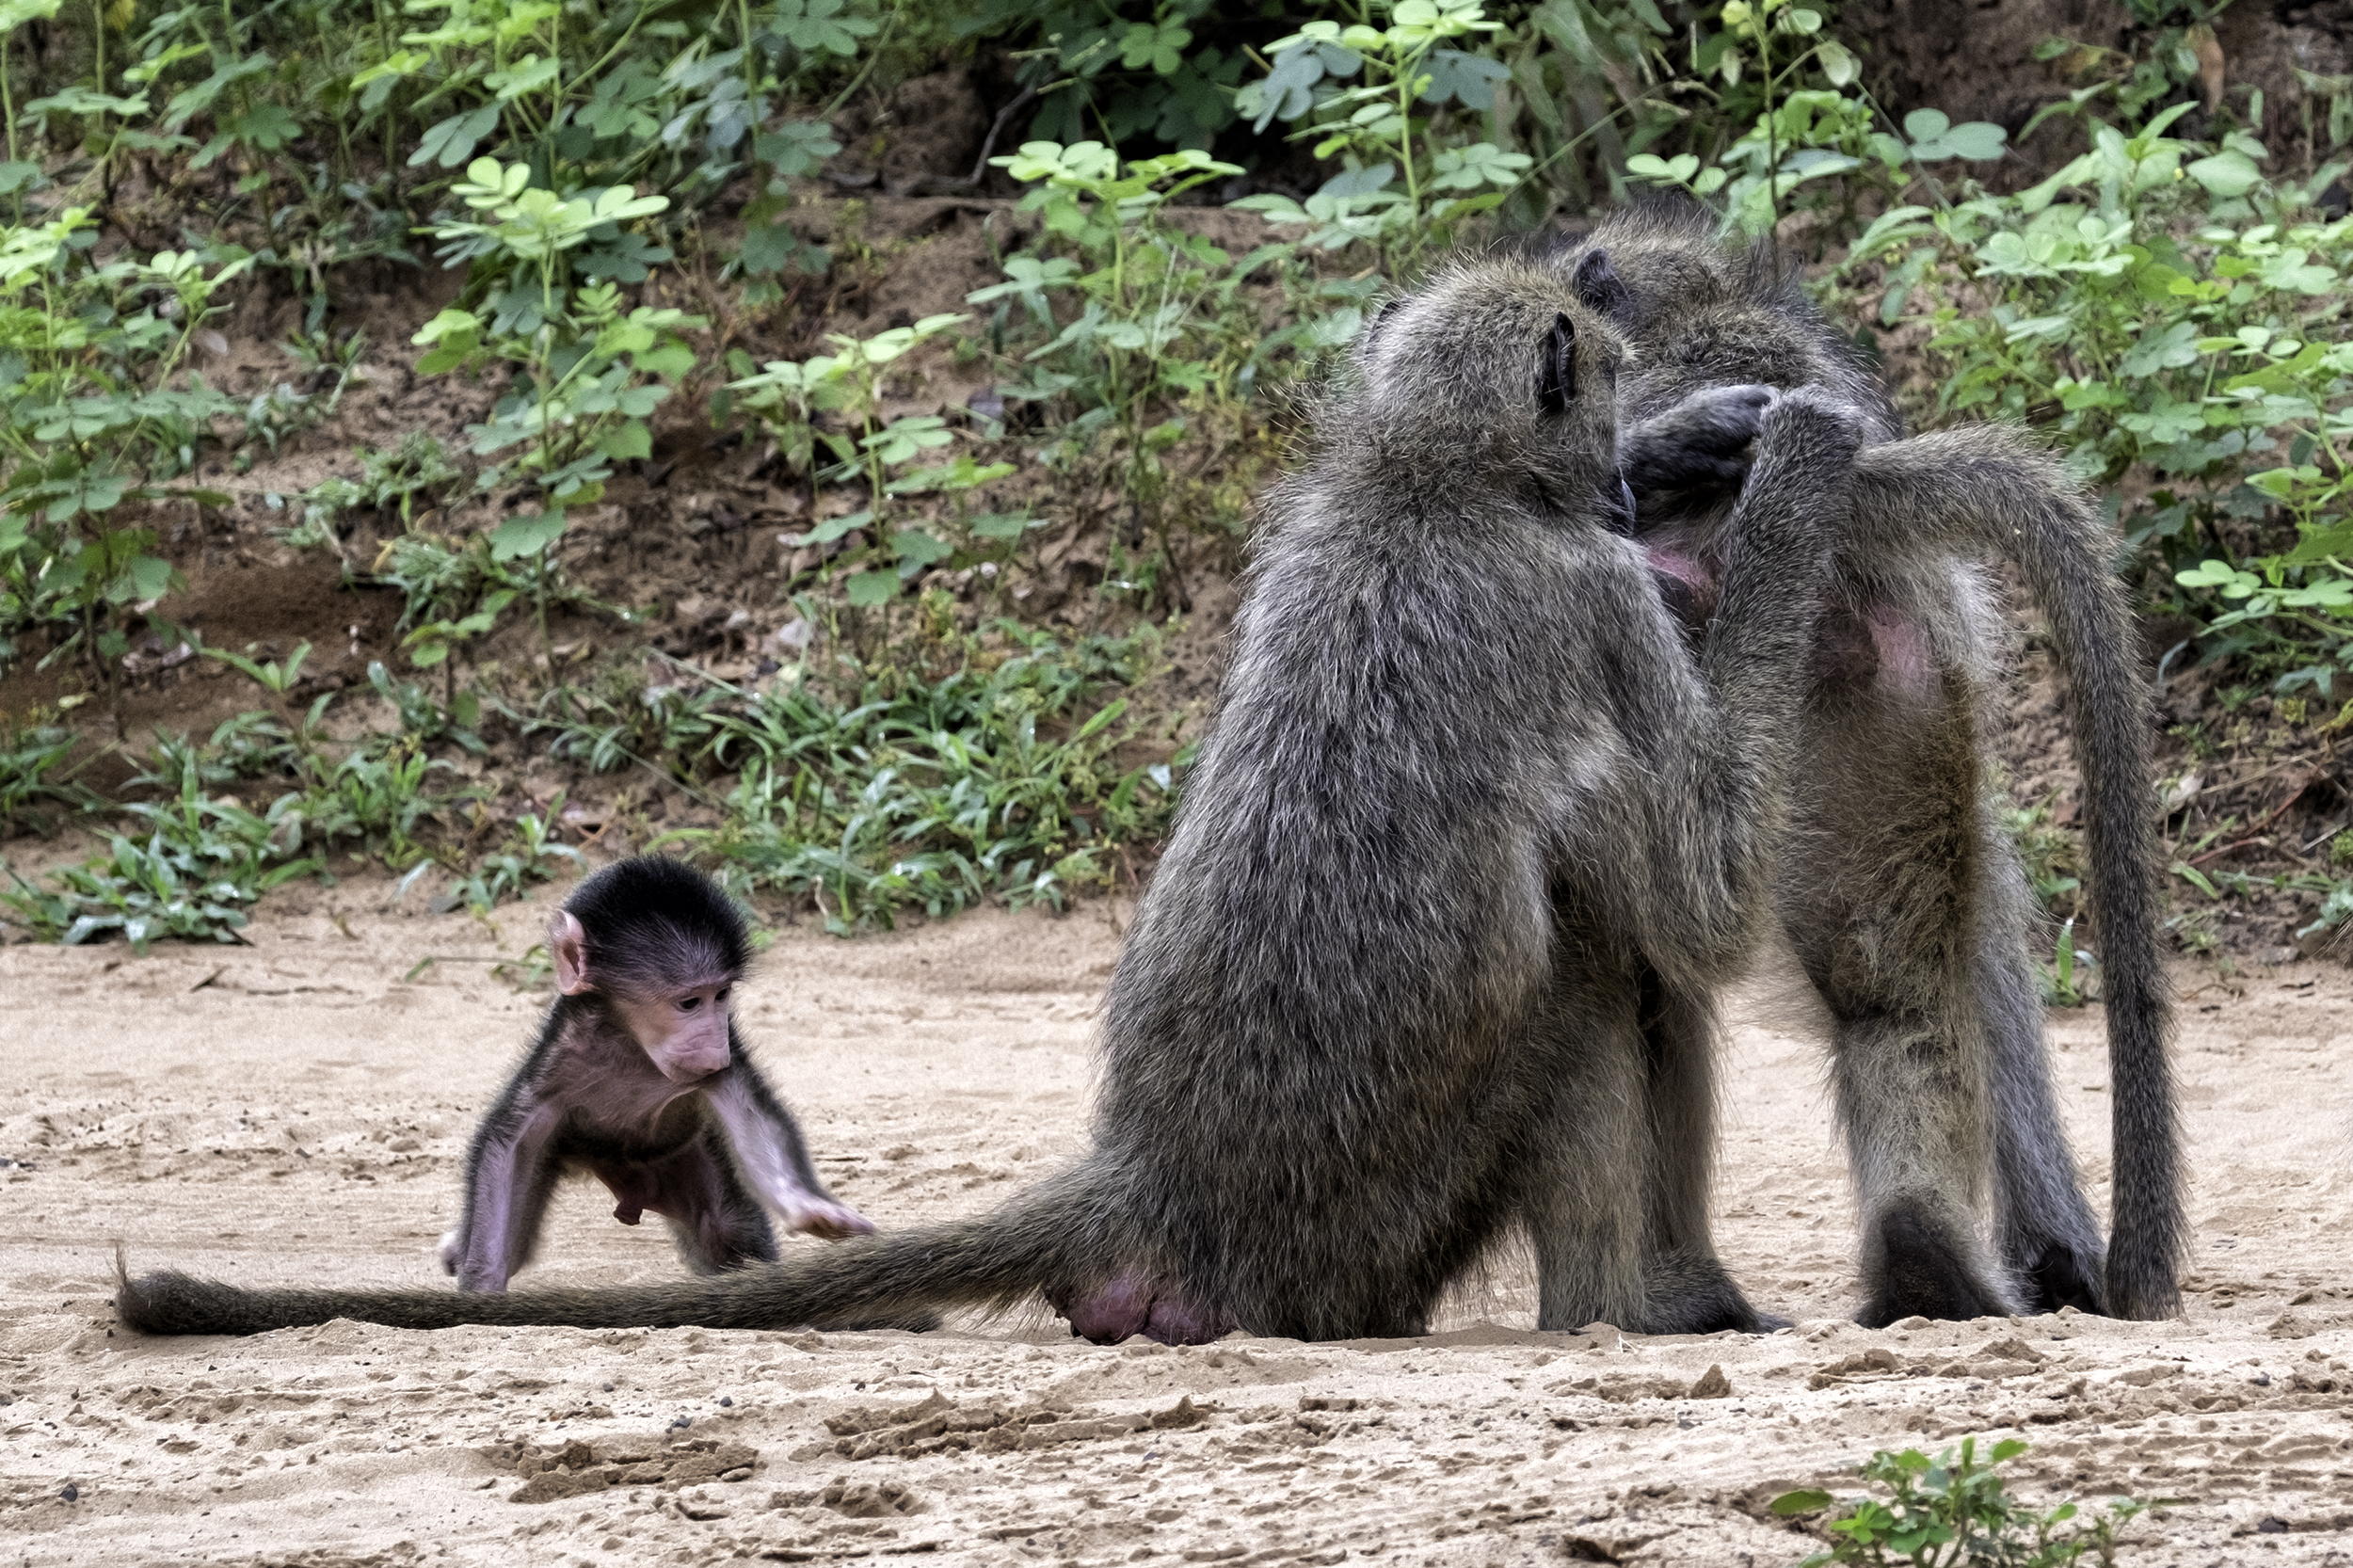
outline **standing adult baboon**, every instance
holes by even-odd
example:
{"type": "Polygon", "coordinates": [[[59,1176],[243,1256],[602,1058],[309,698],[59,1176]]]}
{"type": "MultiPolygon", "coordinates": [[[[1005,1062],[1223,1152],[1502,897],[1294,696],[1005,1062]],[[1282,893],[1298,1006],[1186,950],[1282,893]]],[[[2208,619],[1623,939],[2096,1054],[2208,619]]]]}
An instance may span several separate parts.
{"type": "MultiPolygon", "coordinates": [[[[1804,968],[1835,1017],[1834,1084],[1864,1215],[1865,1324],[2074,1305],[2139,1320],[2174,1314],[2185,1229],[2167,1039],[2170,1011],[2158,952],[2145,690],[2128,603],[2107,565],[2110,538],[2054,461],[2015,430],[1983,426],[1907,438],[1884,392],[1789,278],[1718,239],[1713,216],[1685,203],[1613,214],[1552,264],[1594,285],[1587,291],[1628,343],[1619,387],[1622,459],[1668,600],[1695,627],[1718,607],[1721,541],[1763,387],[1817,390],[1869,414],[1806,685],[1791,826],[1774,902],[1804,968]],[[2098,922],[2112,1068],[2114,1217],[2105,1257],[2053,1099],[2028,941],[2036,918],[2015,851],[1990,813],[1977,734],[1998,639],[1992,591],[1963,553],[2009,555],[2051,622],[2086,792],[2088,874],[2098,922]]],[[[1669,1207],[1694,1212],[1705,1191],[1662,1194],[1669,1207]]]]}
{"type": "Polygon", "coordinates": [[[1743,493],[1723,525],[1720,608],[1692,657],[1632,539],[1613,444],[1617,343],[1568,275],[1510,262],[1453,266],[1386,316],[1357,355],[1361,387],[1323,410],[1320,456],[1277,488],[1218,719],[1110,988],[1093,1151],[989,1215],[864,1240],[709,1279],[634,1288],[456,1296],[424,1292],[245,1291],[167,1273],[121,1283],[120,1315],[145,1332],[248,1332],[340,1316],[423,1327],[462,1322],[762,1326],[1016,1302],[1040,1290],[1088,1337],[1203,1341],[1232,1329],[1316,1339],[1419,1333],[1442,1290],[1514,1224],[1533,1240],[1545,1327],[1607,1320],[1654,1332],[1755,1325],[1699,1226],[1657,1236],[1647,1197],[1671,1162],[1705,1164],[1707,1141],[1663,1146],[1651,1113],[1645,1029],[1695,1009],[1746,961],[1765,912],[1820,581],[1858,437],[1853,411],[1802,391],[1765,409],[1743,493]]]}

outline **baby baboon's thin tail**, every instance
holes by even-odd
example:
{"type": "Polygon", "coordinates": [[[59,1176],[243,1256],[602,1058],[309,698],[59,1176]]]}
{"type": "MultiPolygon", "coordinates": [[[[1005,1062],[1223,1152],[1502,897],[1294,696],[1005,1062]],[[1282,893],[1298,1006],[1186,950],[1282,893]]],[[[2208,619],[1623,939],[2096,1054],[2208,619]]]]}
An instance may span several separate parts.
{"type": "Polygon", "coordinates": [[[660,1285],[468,1294],[443,1290],[247,1289],[170,1271],[130,1277],[118,1249],[118,1317],[126,1327],[149,1335],[248,1335],[344,1319],[422,1330],[464,1324],[744,1328],[930,1328],[943,1306],[1009,1307],[1035,1290],[1087,1278],[1104,1266],[1099,1258],[1081,1256],[1086,1218],[1068,1188],[1048,1188],[982,1217],[805,1249],[780,1262],[660,1285]]]}
{"type": "Polygon", "coordinates": [[[2109,535],[2054,460],[2015,430],[1981,426],[1929,434],[1867,449],[1859,456],[1854,524],[1866,552],[1971,544],[2014,560],[2050,623],[2066,686],[2067,711],[2087,799],[2086,850],[2099,925],[2111,1066],[2113,1133],[2112,1220],[2106,1265],[2106,1311],[2120,1318],[2156,1320],[2179,1312],[2178,1271],[2186,1238],[2173,1083],[2168,1052],[2171,1009],[2156,937],[2159,908],[2149,746],[2149,693],[2137,668],[2137,638],[2124,591],[2108,567],[2109,535]]]}

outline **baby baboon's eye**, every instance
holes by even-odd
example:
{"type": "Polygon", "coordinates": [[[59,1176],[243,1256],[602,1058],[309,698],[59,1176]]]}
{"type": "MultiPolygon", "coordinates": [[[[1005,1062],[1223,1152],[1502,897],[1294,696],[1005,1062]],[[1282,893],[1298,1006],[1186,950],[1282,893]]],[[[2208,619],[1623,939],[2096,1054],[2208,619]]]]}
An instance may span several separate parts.
{"type": "Polygon", "coordinates": [[[1551,415],[1563,413],[1576,393],[1574,325],[1564,313],[1560,313],[1540,345],[1535,394],[1541,413],[1551,415]]]}

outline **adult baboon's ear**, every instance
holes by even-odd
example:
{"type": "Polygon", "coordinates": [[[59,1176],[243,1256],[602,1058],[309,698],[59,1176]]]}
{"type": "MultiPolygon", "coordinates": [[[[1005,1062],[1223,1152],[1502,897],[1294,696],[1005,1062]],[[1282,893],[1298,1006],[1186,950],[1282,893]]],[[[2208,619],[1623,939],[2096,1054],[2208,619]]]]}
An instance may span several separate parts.
{"type": "Polygon", "coordinates": [[[1575,350],[1575,329],[1565,313],[1559,313],[1541,345],[1536,380],[1536,395],[1540,412],[1553,416],[1564,412],[1576,394],[1575,350]]]}
{"type": "Polygon", "coordinates": [[[1580,260],[1573,276],[1573,285],[1580,300],[1590,308],[1615,320],[1622,319],[1624,312],[1630,299],[1630,293],[1616,271],[1606,249],[1595,248],[1580,260]]]}

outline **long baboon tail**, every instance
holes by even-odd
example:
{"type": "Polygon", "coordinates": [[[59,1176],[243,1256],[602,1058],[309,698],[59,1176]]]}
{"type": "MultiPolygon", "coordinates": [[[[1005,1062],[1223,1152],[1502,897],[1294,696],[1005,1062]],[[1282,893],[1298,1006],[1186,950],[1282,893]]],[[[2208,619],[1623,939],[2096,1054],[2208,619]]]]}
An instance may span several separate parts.
{"type": "Polygon", "coordinates": [[[1038,1290],[1084,1283],[1104,1268],[1101,1250],[1089,1244],[1096,1216],[1071,1183],[1062,1181],[1024,1194],[984,1216],[804,1249],[784,1260],[714,1275],[646,1286],[464,1293],[449,1290],[250,1289],[168,1271],[130,1277],[118,1248],[117,1316],[126,1327],[147,1335],[248,1335],[342,1319],[428,1330],[464,1324],[600,1327],[827,1328],[932,1327],[941,1307],[1009,1308],[1038,1290]]]}
{"type": "Polygon", "coordinates": [[[2109,567],[2110,536],[2056,461],[2021,433],[2000,425],[1931,433],[1866,449],[1858,458],[1855,529],[1888,531],[1872,544],[1893,552],[1962,539],[2014,560],[2051,625],[2087,806],[2086,844],[2089,885],[2099,922],[2110,1056],[2113,1145],[2112,1219],[2105,1272],[2106,1310],[2121,1319],[2158,1320],[2179,1312],[2179,1267],[2186,1243],[2175,1095],[2168,1048],[2172,1012],[2156,937],[2160,907],[2149,743],[2149,692],[2137,665],[2137,638],[2125,592],[2109,567]],[[1920,519],[1938,519],[1937,538],[1919,531],[1920,519]]]}

